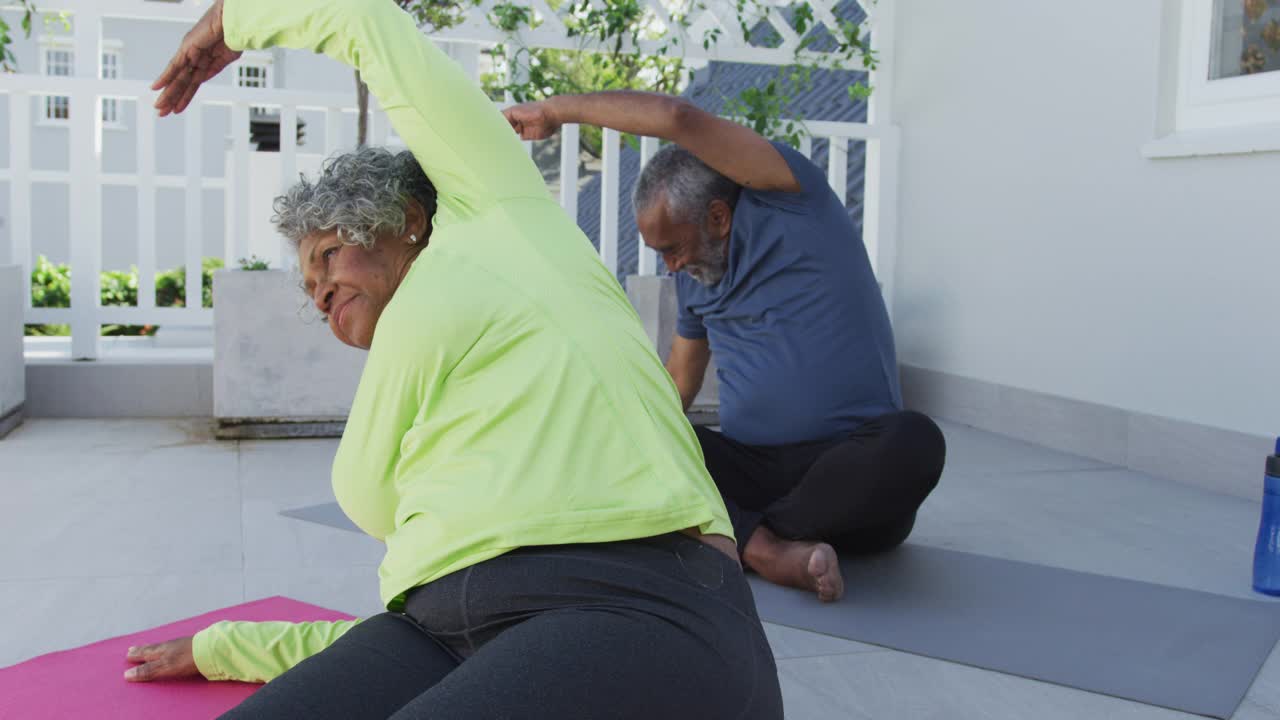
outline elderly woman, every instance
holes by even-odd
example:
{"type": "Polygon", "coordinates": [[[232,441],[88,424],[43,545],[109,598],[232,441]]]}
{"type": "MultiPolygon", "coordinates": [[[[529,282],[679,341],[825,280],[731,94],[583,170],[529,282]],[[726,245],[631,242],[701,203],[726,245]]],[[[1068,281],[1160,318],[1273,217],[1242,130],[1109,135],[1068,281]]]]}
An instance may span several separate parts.
{"type": "Polygon", "coordinates": [[[280,46],[315,49],[358,68],[413,154],[366,150],[331,161],[315,184],[302,182],[276,203],[278,227],[296,242],[306,288],[339,340],[370,351],[332,471],[335,494],[352,521],[387,545],[379,576],[386,613],[362,621],[329,623],[219,623],[192,637],[130,651],[129,681],[197,674],[213,679],[271,681],[229,717],[387,718],[782,717],[776,670],[733,548],[732,529],[673,386],[621,290],[575,225],[550,198],[542,179],[501,114],[390,0],[218,0],[189,35],[157,84],[160,115],[184,111],[200,84],[234,61],[241,49],[280,46]]]}

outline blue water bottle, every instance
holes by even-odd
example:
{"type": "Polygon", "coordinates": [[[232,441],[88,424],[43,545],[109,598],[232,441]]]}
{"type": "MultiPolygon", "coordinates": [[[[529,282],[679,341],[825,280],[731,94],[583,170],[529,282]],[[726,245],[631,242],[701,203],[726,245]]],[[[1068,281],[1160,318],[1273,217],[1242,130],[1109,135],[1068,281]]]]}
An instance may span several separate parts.
{"type": "Polygon", "coordinates": [[[1280,438],[1277,438],[1275,453],[1267,457],[1264,484],[1264,492],[1261,518],[1255,550],[1253,573],[1253,587],[1255,591],[1272,596],[1280,596],[1280,438]]]}

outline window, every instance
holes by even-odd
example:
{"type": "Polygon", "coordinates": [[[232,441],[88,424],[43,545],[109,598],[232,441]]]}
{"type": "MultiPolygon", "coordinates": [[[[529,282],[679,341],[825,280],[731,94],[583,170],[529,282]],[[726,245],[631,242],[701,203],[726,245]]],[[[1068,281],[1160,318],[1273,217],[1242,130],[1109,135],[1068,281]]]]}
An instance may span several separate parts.
{"type": "MultiPolygon", "coordinates": [[[[250,59],[246,56],[241,62],[237,71],[237,83],[238,87],[255,88],[270,88],[270,58],[268,57],[250,59]]],[[[258,117],[270,114],[270,109],[262,107],[251,107],[251,117],[258,117]]]]}
{"type": "Polygon", "coordinates": [[[240,67],[238,73],[238,83],[241,87],[264,88],[268,87],[268,68],[263,65],[246,65],[240,67]]]}
{"type": "Polygon", "coordinates": [[[1280,6],[1273,6],[1266,0],[1239,0],[1232,2],[1217,0],[1212,18],[1211,45],[1208,76],[1209,80],[1280,71],[1280,6]]]}
{"type": "MultiPolygon", "coordinates": [[[[75,54],[68,38],[42,38],[42,73],[47,76],[60,77],[72,77],[75,72],[75,54]]],[[[122,78],[122,53],[119,41],[105,41],[106,48],[101,55],[100,78],[108,80],[114,80],[122,78]]],[[[70,118],[70,97],[50,95],[45,97],[43,120],[52,123],[66,123],[70,118]]],[[[102,119],[105,126],[121,128],[120,100],[116,98],[103,98],[102,103],[102,119]]]]}
{"type": "MultiPolygon", "coordinates": [[[[101,70],[101,77],[105,80],[117,80],[121,78],[121,53],[117,50],[107,50],[102,53],[101,70]]],[[[102,120],[105,127],[122,127],[120,108],[120,102],[118,98],[107,97],[102,99],[102,120]]]]}
{"type": "MultiPolygon", "coordinates": [[[[44,48],[42,55],[43,74],[47,76],[68,77],[74,73],[74,54],[70,49],[56,46],[49,46],[44,48]]],[[[45,96],[44,101],[44,119],[53,122],[66,122],[69,118],[70,99],[66,96],[45,96]]]]}
{"type": "Polygon", "coordinates": [[[1175,6],[1176,16],[1165,18],[1166,43],[1161,63],[1169,74],[1161,93],[1160,138],[1142,148],[1147,157],[1164,157],[1280,150],[1280,36],[1280,3],[1270,0],[1183,0],[1175,6]]]}

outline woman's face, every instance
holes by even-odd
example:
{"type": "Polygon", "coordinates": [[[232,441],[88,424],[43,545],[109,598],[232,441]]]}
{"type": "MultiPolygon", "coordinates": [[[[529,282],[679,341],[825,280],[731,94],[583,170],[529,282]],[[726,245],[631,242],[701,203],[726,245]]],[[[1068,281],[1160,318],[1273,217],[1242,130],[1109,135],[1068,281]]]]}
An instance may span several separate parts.
{"type": "Polygon", "coordinates": [[[380,235],[370,248],[343,243],[336,230],[314,234],[303,239],[299,245],[299,265],[303,273],[305,289],[319,311],[327,317],[331,331],[342,343],[367,350],[371,345],[378,319],[426,242],[422,212],[409,213],[406,230],[402,234],[386,233],[380,235]],[[417,237],[417,243],[409,242],[411,236],[417,237]]]}

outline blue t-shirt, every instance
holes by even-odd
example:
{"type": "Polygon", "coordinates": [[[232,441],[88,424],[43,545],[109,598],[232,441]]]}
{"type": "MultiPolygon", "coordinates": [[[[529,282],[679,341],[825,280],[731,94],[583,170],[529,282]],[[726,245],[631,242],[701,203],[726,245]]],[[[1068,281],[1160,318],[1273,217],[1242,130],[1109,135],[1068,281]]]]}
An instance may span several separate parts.
{"type": "Polygon", "coordinates": [[[789,164],[802,192],[765,192],[744,188],[734,209],[726,274],[716,285],[707,288],[682,271],[676,277],[679,307],[677,334],[689,339],[707,339],[718,366],[721,428],[728,437],[749,445],[776,445],[833,439],[849,433],[866,420],[902,408],[893,336],[887,312],[864,246],[854,229],[843,204],[829,186],[824,173],[804,156],[784,144],[773,143],[789,164]]]}

